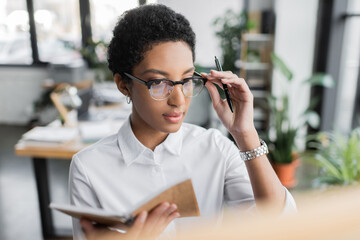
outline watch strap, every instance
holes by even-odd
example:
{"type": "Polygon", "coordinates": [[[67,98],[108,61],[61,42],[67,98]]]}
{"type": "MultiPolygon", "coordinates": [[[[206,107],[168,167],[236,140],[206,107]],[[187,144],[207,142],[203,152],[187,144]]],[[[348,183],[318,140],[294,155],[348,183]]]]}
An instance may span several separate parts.
{"type": "Polygon", "coordinates": [[[248,161],[261,156],[265,155],[269,153],[268,148],[264,140],[260,139],[260,141],[261,145],[258,147],[252,150],[247,151],[243,152],[240,151],[240,156],[243,161],[248,161]]]}

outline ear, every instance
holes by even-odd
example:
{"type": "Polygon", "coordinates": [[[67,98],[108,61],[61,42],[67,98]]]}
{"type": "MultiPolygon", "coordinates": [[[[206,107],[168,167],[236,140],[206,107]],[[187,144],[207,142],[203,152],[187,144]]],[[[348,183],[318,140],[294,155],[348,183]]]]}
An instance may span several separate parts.
{"type": "Polygon", "coordinates": [[[119,91],[126,96],[132,97],[131,96],[131,92],[130,94],[129,86],[126,84],[124,80],[120,74],[116,73],[114,76],[114,80],[116,84],[119,91]]]}

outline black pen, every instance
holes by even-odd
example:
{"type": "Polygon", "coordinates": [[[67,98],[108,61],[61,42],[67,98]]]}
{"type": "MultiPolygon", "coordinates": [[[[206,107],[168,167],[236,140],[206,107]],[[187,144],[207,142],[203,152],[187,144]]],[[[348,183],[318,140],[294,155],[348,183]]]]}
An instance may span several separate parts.
{"type": "MultiPolygon", "coordinates": [[[[230,97],[230,96],[227,85],[226,84],[222,84],[228,104],[230,108],[231,112],[233,112],[233,108],[232,101],[230,97]]],[[[217,57],[215,55],[215,63],[218,71],[222,72],[222,68],[220,63],[217,57]]]]}
{"type": "Polygon", "coordinates": [[[203,76],[199,73],[195,71],[194,70],[194,75],[201,77],[203,76]]]}

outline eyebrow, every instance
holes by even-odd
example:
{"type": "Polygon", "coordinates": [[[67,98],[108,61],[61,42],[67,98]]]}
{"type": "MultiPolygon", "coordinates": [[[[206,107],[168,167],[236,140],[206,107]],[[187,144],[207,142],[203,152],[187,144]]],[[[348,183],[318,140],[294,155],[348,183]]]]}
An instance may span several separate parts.
{"type": "MultiPolygon", "coordinates": [[[[142,71],[142,75],[148,73],[155,73],[160,74],[166,76],[170,75],[166,72],[156,69],[148,69],[146,70],[143,72],[142,71]]],[[[182,74],[185,74],[195,70],[195,67],[192,67],[190,68],[183,72],[185,73],[182,74]]]]}

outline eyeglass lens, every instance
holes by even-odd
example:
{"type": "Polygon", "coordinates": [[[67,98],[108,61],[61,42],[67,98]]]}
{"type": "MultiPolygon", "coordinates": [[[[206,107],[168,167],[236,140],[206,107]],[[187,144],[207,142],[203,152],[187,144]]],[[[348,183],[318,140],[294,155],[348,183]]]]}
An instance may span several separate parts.
{"type": "MultiPolygon", "coordinates": [[[[174,86],[174,85],[171,81],[167,80],[161,80],[161,81],[153,83],[150,88],[150,93],[153,98],[158,100],[162,100],[168,98],[173,90],[174,86]]],[[[188,97],[193,97],[199,94],[202,89],[204,85],[204,83],[202,79],[198,78],[192,78],[185,82],[182,86],[182,90],[185,96],[188,97]]]]}

